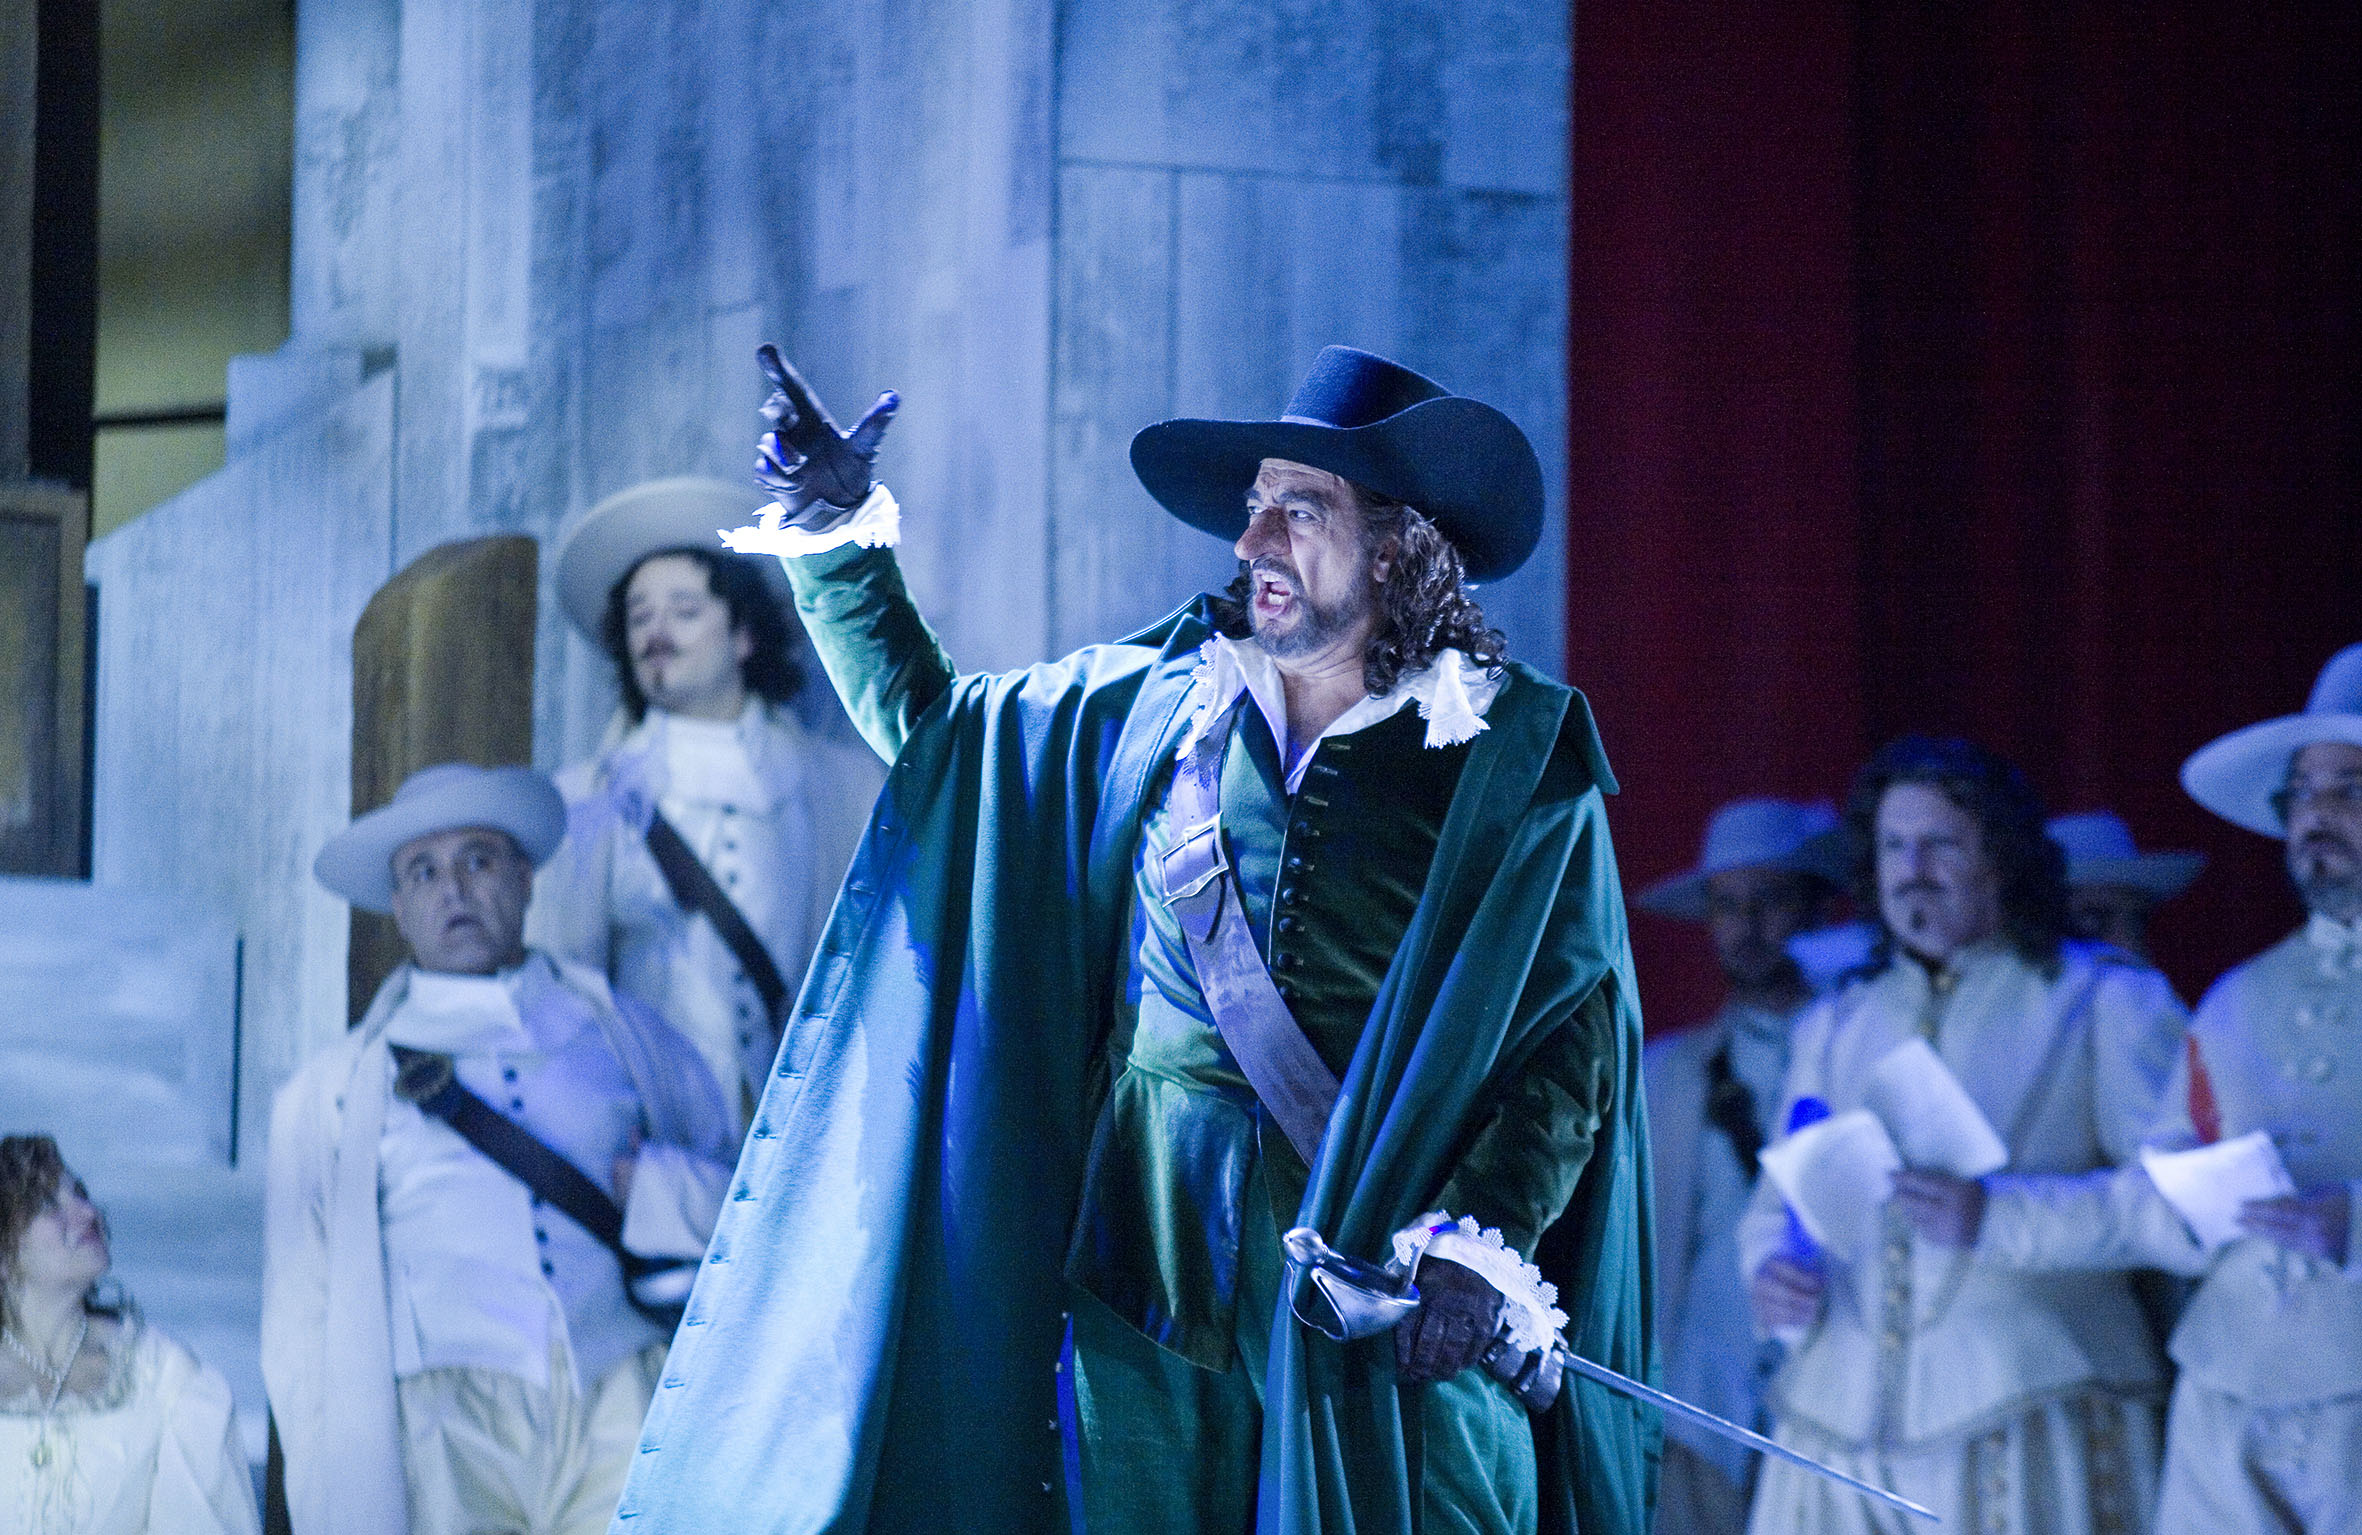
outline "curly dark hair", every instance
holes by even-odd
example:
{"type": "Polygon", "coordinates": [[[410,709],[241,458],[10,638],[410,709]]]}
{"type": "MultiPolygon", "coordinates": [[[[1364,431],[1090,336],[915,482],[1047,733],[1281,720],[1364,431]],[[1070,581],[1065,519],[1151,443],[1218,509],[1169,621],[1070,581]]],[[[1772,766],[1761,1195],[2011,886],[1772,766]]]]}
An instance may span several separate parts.
{"type": "MultiPolygon", "coordinates": [[[[0,1136],[0,1324],[16,1326],[7,1295],[14,1282],[19,1245],[32,1221],[70,1176],[54,1138],[45,1134],[0,1136]]],[[[126,1308],[121,1304],[101,1304],[97,1283],[84,1297],[84,1308],[95,1315],[121,1315],[126,1308]]]]}
{"type": "MultiPolygon", "coordinates": [[[[1364,657],[1364,687],[1371,696],[1386,696],[1404,674],[1425,667],[1445,648],[1459,649],[1477,666],[1496,671],[1506,659],[1505,637],[1490,625],[1468,585],[1460,553],[1429,519],[1412,507],[1347,480],[1362,517],[1362,548],[1372,554],[1391,538],[1397,550],[1378,597],[1380,619],[1364,657]]],[[[1243,563],[1239,574],[1213,602],[1217,628],[1235,639],[1250,635],[1251,574],[1243,563]]]]}
{"type": "Polygon", "coordinates": [[[1912,734],[1887,743],[1857,773],[1849,794],[1844,820],[1858,907],[1878,926],[1878,960],[1891,957],[1897,940],[1884,921],[1876,875],[1875,828],[1878,807],[1888,789],[1905,783],[1931,786],[1979,824],[1986,854],[1999,879],[2003,933],[2023,958],[2047,973],[2056,969],[2068,924],[2064,853],[2045,833],[2046,813],[2042,799],[2018,767],[1984,747],[1965,740],[1912,734]]]}
{"type": "Polygon", "coordinates": [[[747,557],[697,547],[685,546],[654,550],[635,561],[611,587],[601,622],[601,642],[617,671],[624,707],[634,724],[644,718],[649,702],[638,682],[631,663],[626,626],[626,594],[633,575],[651,559],[675,557],[691,560],[705,569],[710,591],[726,605],[733,631],[744,630],[753,637],[752,651],[740,669],[746,688],[770,702],[784,705],[804,686],[804,673],[794,657],[794,630],[760,567],[747,557]]]}

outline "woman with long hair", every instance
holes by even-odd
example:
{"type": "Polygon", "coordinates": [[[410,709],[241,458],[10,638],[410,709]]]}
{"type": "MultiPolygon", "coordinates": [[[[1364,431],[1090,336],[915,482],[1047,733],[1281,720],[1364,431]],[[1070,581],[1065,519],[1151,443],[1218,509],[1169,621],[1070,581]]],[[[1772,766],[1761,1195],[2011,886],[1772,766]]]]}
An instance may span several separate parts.
{"type": "Polygon", "coordinates": [[[181,1346],[144,1325],[127,1304],[102,1300],[99,1285],[112,1264],[106,1223],[48,1135],[0,1136],[0,1529],[32,1535],[250,1535],[260,1530],[249,1469],[235,1441],[227,1382],[181,1346]]]}

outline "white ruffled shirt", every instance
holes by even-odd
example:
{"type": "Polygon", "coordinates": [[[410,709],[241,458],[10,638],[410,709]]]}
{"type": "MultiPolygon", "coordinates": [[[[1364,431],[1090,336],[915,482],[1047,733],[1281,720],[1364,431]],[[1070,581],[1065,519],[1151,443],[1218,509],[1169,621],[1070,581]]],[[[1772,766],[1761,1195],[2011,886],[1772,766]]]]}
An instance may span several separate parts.
{"type": "MultiPolygon", "coordinates": [[[[1323,741],[1364,731],[1415,703],[1428,725],[1424,744],[1431,749],[1460,744],[1488,728],[1483,718],[1501,687],[1502,674],[1478,666],[1457,649],[1444,649],[1428,667],[1404,674],[1387,696],[1367,696],[1333,720],[1288,768],[1285,786],[1289,795],[1297,792],[1323,741]]],[[[1277,663],[1259,643],[1217,635],[1204,643],[1188,702],[1193,722],[1179,749],[1183,756],[1193,749],[1201,733],[1245,692],[1262,714],[1276,742],[1289,743],[1285,694],[1277,663]]]]}

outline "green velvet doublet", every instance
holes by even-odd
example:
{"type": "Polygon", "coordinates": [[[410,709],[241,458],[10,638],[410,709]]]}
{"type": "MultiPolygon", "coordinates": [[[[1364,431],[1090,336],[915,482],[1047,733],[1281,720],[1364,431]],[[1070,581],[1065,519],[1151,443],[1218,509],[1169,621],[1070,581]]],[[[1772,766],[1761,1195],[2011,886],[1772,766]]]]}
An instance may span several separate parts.
{"type": "MultiPolygon", "coordinates": [[[[1253,1092],[1212,1022],[1178,922],[1162,900],[1156,872],[1172,839],[1169,766],[1144,821],[1127,920],[1128,967],[1107,1046],[1110,1088],[1096,1128],[1067,1274],[1158,1344],[1207,1369],[1223,1370],[1231,1358],[1249,1168],[1259,1156],[1274,1221],[1292,1225],[1309,1171],[1253,1092]]],[[[1259,709],[1243,703],[1224,758],[1220,802],[1225,840],[1250,928],[1293,1015],[1330,1069],[1343,1077],[1422,892],[1470,746],[1428,747],[1418,710],[1408,706],[1360,732],[1321,740],[1294,796],[1288,795],[1277,743],[1259,709]]],[[[1476,1215],[1530,1255],[1534,1238],[1557,1215],[1582,1171],[1604,1090],[1594,1052],[1571,1027],[1549,1035],[1490,1121],[1449,1213],[1476,1215]]]]}

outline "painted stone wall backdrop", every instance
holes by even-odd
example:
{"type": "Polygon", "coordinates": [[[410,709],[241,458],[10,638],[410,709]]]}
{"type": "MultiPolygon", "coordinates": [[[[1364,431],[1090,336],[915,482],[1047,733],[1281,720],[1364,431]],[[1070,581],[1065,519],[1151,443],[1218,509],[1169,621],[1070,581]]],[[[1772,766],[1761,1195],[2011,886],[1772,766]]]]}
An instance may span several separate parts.
{"type": "Polygon", "coordinates": [[[1383,353],[1507,411],[1534,440],[1552,497],[1540,550],[1524,570],[1481,595],[1518,656],[1556,675],[1562,668],[1569,7],[1523,0],[1430,0],[1376,7],[1335,0],[1262,7],[1221,0],[1072,0],[1058,44],[1058,215],[1051,523],[1055,645],[1075,644],[1147,621],[1234,569],[1226,548],[1165,518],[1132,476],[1125,450],[1138,426],[1169,415],[1274,416],[1323,344],[1346,343],[1383,353]]]}
{"type": "MultiPolygon", "coordinates": [[[[918,595],[962,666],[1011,666],[1149,620],[1229,568],[1220,544],[1169,525],[1131,478],[1124,450],[1137,427],[1170,413],[1272,413],[1322,344],[1342,340],[1386,351],[1509,410],[1536,440],[1554,496],[1542,554],[1486,598],[1522,656],[1553,666],[1560,651],[1567,9],[1530,0],[1431,0],[1400,6],[1017,0],[859,0],[821,9],[729,0],[306,0],[299,31],[294,353],[325,346],[391,352],[400,376],[394,539],[397,562],[449,538],[516,530],[548,538],[604,495],[659,474],[746,475],[761,389],[752,348],[777,339],[846,418],[888,386],[906,398],[881,463],[911,517],[904,558],[918,595]]],[[[551,766],[592,749],[614,704],[608,664],[543,603],[536,751],[551,766]]]]}
{"type": "Polygon", "coordinates": [[[369,595],[389,577],[394,380],[383,372],[318,415],[292,423],[186,493],[92,545],[86,564],[100,597],[94,793],[93,884],[169,896],[244,938],[242,1152],[260,1153],[271,1092],[310,1052],[343,1031],[346,907],[310,878],[311,859],[349,816],[352,627],[369,595]]]}
{"type": "MultiPolygon", "coordinates": [[[[910,401],[887,443],[882,470],[908,505],[929,510],[907,553],[914,586],[964,665],[1006,667],[1041,655],[1050,636],[1039,566],[1045,535],[1051,10],[1048,0],[861,0],[825,9],[697,0],[307,0],[300,10],[294,355],[325,347],[391,354],[400,377],[393,539],[397,564],[451,538],[511,530],[549,539],[603,497],[647,478],[694,473],[747,480],[763,384],[752,357],[758,342],[777,340],[848,420],[886,386],[910,401]]],[[[610,667],[545,597],[538,645],[537,756],[552,767],[594,749],[615,704],[610,667]]]]}

